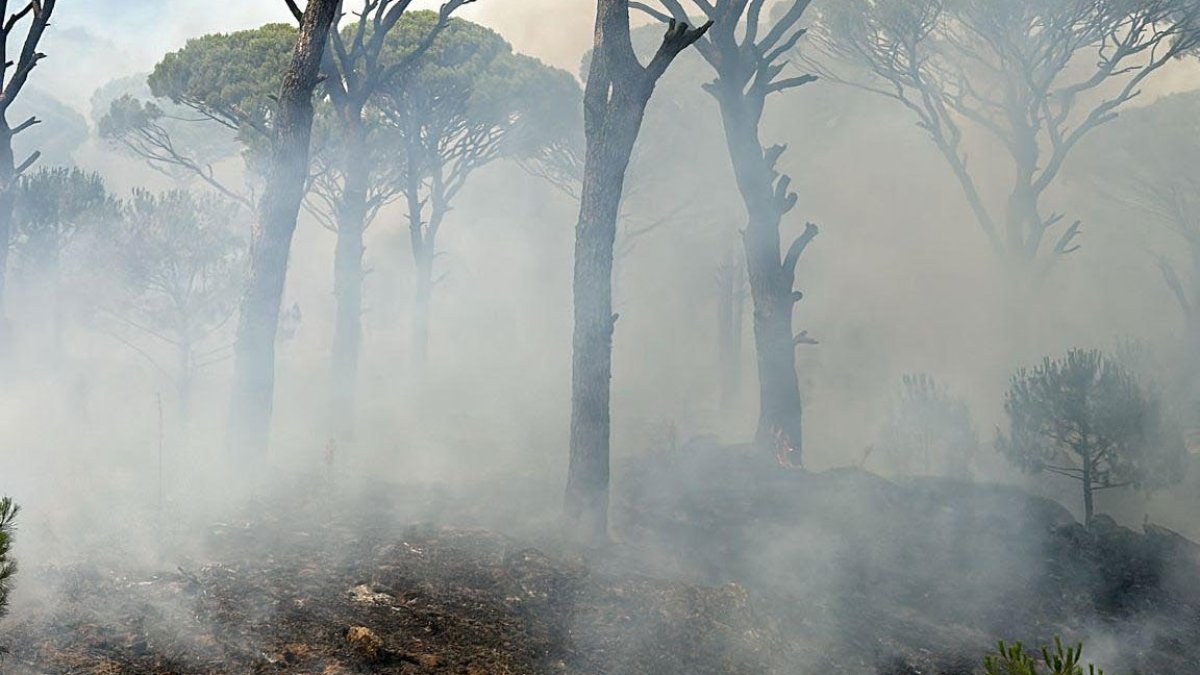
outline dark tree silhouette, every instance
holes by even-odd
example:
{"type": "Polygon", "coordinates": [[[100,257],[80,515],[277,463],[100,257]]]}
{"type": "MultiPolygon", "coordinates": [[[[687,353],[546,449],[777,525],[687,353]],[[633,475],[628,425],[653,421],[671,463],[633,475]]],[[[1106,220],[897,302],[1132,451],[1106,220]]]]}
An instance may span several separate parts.
{"type": "MultiPolygon", "coordinates": [[[[718,100],[729,153],[748,219],[743,239],[754,309],[754,323],[760,393],[760,410],[756,438],[761,443],[773,446],[783,461],[799,464],[802,456],[802,411],[795,356],[797,346],[816,342],[805,332],[794,334],[792,314],[802,294],[794,290],[796,271],[800,258],[818,232],[810,222],[785,252],[782,247],[780,229],[784,216],[796,206],[798,196],[789,190],[791,179],[776,166],[786,147],[779,144],[765,149],[760,138],[760,125],[768,97],[810,83],[815,77],[805,74],[784,77],[786,57],[806,31],[798,26],[811,0],[787,0],[774,20],[764,20],[765,0],[693,0],[693,5],[713,22],[713,27],[696,47],[713,69],[717,79],[704,87],[718,100]]],[[[658,0],[667,13],[640,3],[633,4],[664,20],[686,21],[687,12],[681,0],[658,0]]]]}
{"type": "Polygon", "coordinates": [[[626,171],[653,88],[678,54],[702,37],[712,24],[693,29],[684,22],[671,21],[660,47],[645,67],[638,61],[630,35],[628,0],[598,0],[594,48],[584,95],[586,151],[576,238],[574,276],[574,319],[570,461],[565,503],[567,516],[575,522],[580,538],[596,544],[607,537],[611,416],[610,408],[613,334],[617,318],[613,312],[612,285],[614,242],[626,171]]]}
{"type": "Polygon", "coordinates": [[[314,112],[313,93],[319,82],[321,66],[331,28],[341,4],[339,0],[310,0],[302,13],[292,0],[288,0],[289,7],[300,17],[300,29],[275,107],[263,193],[258,204],[258,220],[253,237],[249,277],[241,306],[235,350],[235,378],[229,413],[228,442],[231,451],[262,461],[266,456],[273,405],[275,370],[275,347],[290,248],[309,175],[309,153],[314,112]]]}
{"type": "Polygon", "coordinates": [[[332,216],[330,223],[337,234],[334,269],[337,310],[331,364],[331,423],[334,437],[352,437],[358,367],[362,334],[364,233],[382,207],[401,192],[393,154],[396,148],[379,137],[387,132],[380,123],[378,111],[368,108],[383,88],[403,88],[413,77],[412,73],[449,23],[451,14],[470,0],[452,0],[444,4],[418,35],[411,35],[397,51],[395,29],[402,19],[412,24],[408,0],[367,0],[356,21],[343,29],[338,18],[330,38],[331,45],[324,66],[328,99],[336,124],[330,133],[331,156],[314,187],[332,216]]]}
{"type": "MultiPolygon", "coordinates": [[[[390,136],[397,141],[401,166],[399,190],[407,210],[409,236],[416,275],[412,350],[413,364],[419,369],[427,362],[432,298],[437,279],[434,274],[439,232],[458,195],[478,170],[502,158],[519,158],[540,153],[553,137],[550,132],[562,118],[561,110],[578,111],[579,86],[566,72],[548,67],[536,59],[515,53],[500,35],[478,24],[456,19],[433,42],[411,75],[381,89],[380,105],[390,136]]],[[[418,12],[398,30],[392,52],[402,55],[412,50],[413,36],[429,32],[431,23],[445,24],[431,13],[418,12]]]]}
{"type": "Polygon", "coordinates": [[[56,5],[56,0],[32,0],[27,3],[19,3],[20,9],[9,14],[7,1],[0,2],[0,72],[0,360],[10,353],[8,341],[9,327],[5,307],[7,269],[12,228],[17,179],[38,160],[40,153],[35,152],[17,164],[13,146],[14,137],[39,123],[38,118],[32,116],[14,126],[9,118],[10,108],[20,96],[33,70],[46,55],[38,51],[39,44],[47,28],[56,5]],[[10,38],[15,38],[27,18],[28,24],[25,36],[15,56],[10,53],[10,38]]]}
{"type": "Polygon", "coordinates": [[[1086,525],[1090,525],[1094,514],[1094,492],[1128,486],[1148,490],[1179,479],[1186,451],[1181,432],[1165,418],[1158,395],[1145,389],[1119,362],[1099,352],[1075,349],[1060,359],[1048,359],[1031,371],[1023,369],[1014,374],[1004,405],[1010,421],[1009,434],[1000,433],[996,447],[1017,466],[1032,473],[1046,472],[1079,481],[1082,490],[1086,525]]]}

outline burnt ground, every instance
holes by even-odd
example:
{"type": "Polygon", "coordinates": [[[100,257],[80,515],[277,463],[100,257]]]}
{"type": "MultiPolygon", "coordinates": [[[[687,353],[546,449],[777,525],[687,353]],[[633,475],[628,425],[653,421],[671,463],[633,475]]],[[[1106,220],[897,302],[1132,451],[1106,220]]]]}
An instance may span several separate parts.
{"type": "MultiPolygon", "coordinates": [[[[819,673],[823,675],[962,675],[979,672],[980,657],[998,639],[1046,642],[1056,636],[1087,640],[1089,656],[1112,673],[1191,673],[1200,659],[1200,546],[1152,524],[1139,533],[1102,519],[1088,532],[1061,505],[1013,489],[940,480],[889,481],[861,471],[843,470],[814,474],[780,468],[769,456],[714,445],[643,457],[619,471],[613,513],[617,542],[601,551],[582,551],[564,542],[551,524],[530,520],[507,536],[496,533],[518,518],[497,505],[515,500],[478,494],[459,496],[379,485],[357,493],[352,503],[321,501],[311,485],[242,510],[224,524],[182,524],[176,537],[190,544],[161,551],[152,563],[111,554],[57,567],[27,560],[11,614],[0,626],[0,642],[11,651],[0,663],[3,674],[402,673],[564,673],[593,674],[819,673]]],[[[529,486],[509,485],[510,492],[529,493],[529,486]]],[[[557,487],[541,500],[553,504],[557,487]]]]}
{"type": "Polygon", "coordinates": [[[781,468],[769,455],[749,449],[697,445],[680,451],[643,457],[625,468],[616,519],[629,542],[659,555],[643,559],[670,560],[670,575],[700,584],[731,578],[748,587],[755,609],[781,631],[787,662],[808,673],[957,674],[978,672],[981,655],[1000,639],[1047,645],[1056,637],[1086,643],[1085,659],[1093,659],[1109,673],[1171,674],[1200,672],[1200,546],[1176,533],[1146,522],[1138,532],[1099,515],[1090,529],[1082,528],[1062,505],[1009,487],[931,478],[892,481],[854,468],[812,473],[781,468]]]}
{"type": "Polygon", "coordinates": [[[772,636],[756,621],[745,591],[735,584],[705,587],[595,571],[581,556],[565,553],[554,555],[485,530],[434,525],[404,526],[378,514],[357,514],[357,518],[321,517],[320,505],[302,512],[274,513],[237,526],[211,527],[201,552],[174,570],[97,569],[89,565],[29,568],[22,581],[54,588],[44,600],[16,606],[0,632],[10,652],[3,660],[3,673],[180,675],[270,673],[461,673],[471,675],[525,673],[757,673],[776,671],[772,636]]]}

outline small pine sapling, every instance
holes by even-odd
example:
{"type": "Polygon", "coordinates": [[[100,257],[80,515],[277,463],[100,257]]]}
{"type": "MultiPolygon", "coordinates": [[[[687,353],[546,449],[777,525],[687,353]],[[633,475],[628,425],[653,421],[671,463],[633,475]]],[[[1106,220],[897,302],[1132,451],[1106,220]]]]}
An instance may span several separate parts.
{"type": "Polygon", "coordinates": [[[1054,651],[1042,646],[1040,663],[1033,654],[1025,652],[1020,641],[1008,646],[1004,641],[999,641],[997,651],[985,657],[984,668],[986,675],[1043,675],[1042,665],[1046,667],[1045,675],[1100,675],[1104,675],[1104,670],[1088,663],[1086,672],[1080,662],[1082,651],[1082,643],[1078,643],[1073,647],[1064,647],[1061,638],[1056,636],[1054,640],[1054,651]]]}

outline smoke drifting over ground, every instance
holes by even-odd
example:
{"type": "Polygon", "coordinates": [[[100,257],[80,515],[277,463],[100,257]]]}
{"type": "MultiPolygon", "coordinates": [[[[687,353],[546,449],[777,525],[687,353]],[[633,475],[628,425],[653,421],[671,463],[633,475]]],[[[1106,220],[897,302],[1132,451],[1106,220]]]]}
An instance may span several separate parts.
{"type": "MultiPolygon", "coordinates": [[[[806,8],[779,36],[756,140],[740,137],[731,102],[759,85],[711,85],[722,62],[701,44],[682,51],[654,87],[625,178],[612,256],[611,519],[605,545],[583,545],[562,504],[572,443],[573,285],[584,151],[584,78],[591,63],[596,3],[591,0],[479,0],[460,8],[418,67],[404,60],[436,23],[437,2],[414,2],[382,55],[409,67],[350,115],[322,70],[304,203],[290,247],[273,361],[269,449],[263,458],[231,450],[230,414],[242,296],[264,227],[255,208],[269,189],[282,77],[297,36],[285,2],[60,0],[27,86],[8,113],[10,128],[35,114],[43,121],[14,138],[16,162],[43,153],[18,180],[4,296],[8,333],[0,339],[0,491],[22,505],[13,553],[21,564],[0,630],[0,671],[22,673],[464,672],[469,673],[977,673],[995,640],[1085,640],[1086,657],[1114,672],[1181,673],[1199,657],[1200,558],[1196,464],[1200,416],[1200,133],[1199,6],[1180,0],[1150,23],[1179,31],[1158,49],[1185,44],[1056,161],[1062,128],[1015,139],[1027,118],[1075,129],[1141,71],[1115,63],[1103,85],[999,110],[1026,93],[988,60],[955,57],[954,27],[987,14],[984,3],[890,0],[882,5],[961,13],[932,22],[928,77],[968,78],[946,85],[925,119],[894,96],[847,41],[873,3],[760,1],[762,40],[797,7],[806,8]],[[752,256],[764,224],[780,245],[774,264],[794,276],[787,313],[802,408],[779,414],[803,422],[802,440],[760,414],[761,324],[774,316],[752,256]],[[1014,415],[1014,400],[1052,390],[1087,393],[1050,402],[1056,433],[1014,415]],[[1039,388],[1035,378],[1094,351],[1095,371],[1039,388]],[[358,371],[346,388],[341,364],[348,329],[358,371]],[[1055,168],[1029,206],[1020,181],[1055,168]]],[[[1088,81],[1106,38],[1097,32],[1061,65],[1063,82],[1088,81]]],[[[647,64],[664,39],[658,20],[635,12],[631,43],[647,64]]],[[[1039,21],[1076,1],[1024,0],[1013,4],[1039,21]]],[[[351,45],[355,17],[340,24],[351,45]]]]}

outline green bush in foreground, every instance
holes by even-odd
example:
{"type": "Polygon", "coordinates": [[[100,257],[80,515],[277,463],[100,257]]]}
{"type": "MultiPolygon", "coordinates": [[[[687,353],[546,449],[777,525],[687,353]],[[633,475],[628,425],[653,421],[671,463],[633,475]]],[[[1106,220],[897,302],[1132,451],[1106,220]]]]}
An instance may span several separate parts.
{"type": "Polygon", "coordinates": [[[0,499],[0,616],[4,615],[7,605],[8,593],[11,580],[17,570],[16,563],[9,558],[10,548],[12,543],[15,520],[20,508],[8,497],[0,499]]]}
{"type": "Polygon", "coordinates": [[[1053,653],[1048,647],[1042,647],[1040,661],[1030,654],[1025,652],[1020,641],[1010,646],[1000,640],[997,652],[985,657],[985,672],[989,675],[1086,675],[1104,675],[1104,671],[1091,664],[1087,665],[1086,672],[1080,662],[1082,644],[1065,648],[1060,638],[1055,637],[1053,653]],[[1043,665],[1050,670],[1042,670],[1043,665]]]}

